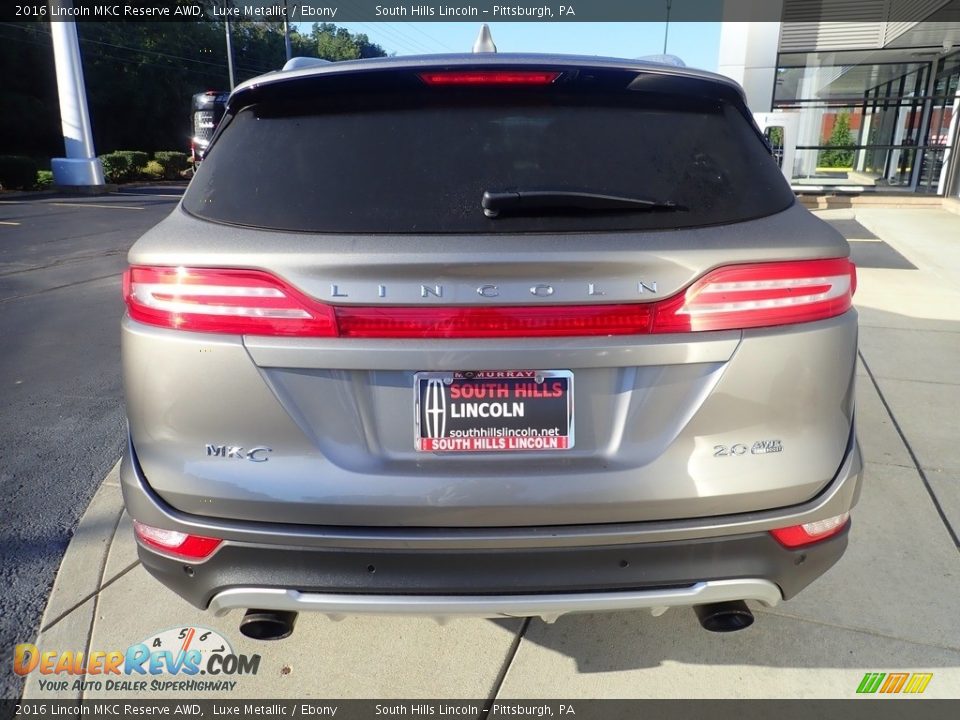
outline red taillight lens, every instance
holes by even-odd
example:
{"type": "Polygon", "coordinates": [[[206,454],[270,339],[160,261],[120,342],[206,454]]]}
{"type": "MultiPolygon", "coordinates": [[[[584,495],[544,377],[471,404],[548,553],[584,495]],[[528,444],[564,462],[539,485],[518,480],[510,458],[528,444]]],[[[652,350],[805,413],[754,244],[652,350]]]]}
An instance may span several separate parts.
{"type": "Polygon", "coordinates": [[[755,264],[723,267],[709,273],[678,294],[656,302],[578,305],[492,306],[333,306],[318,301],[270,274],[261,271],[155,267],[131,267],[124,276],[123,290],[130,316],[137,321],[163,327],[204,332],[277,336],[379,338],[468,338],[642,335],[652,333],[679,333],[775,326],[819,320],[842,314],[850,308],[856,281],[855,268],[848,259],[755,264]]]}
{"type": "Polygon", "coordinates": [[[193,535],[181,532],[156,528],[134,520],[133,523],[136,536],[143,544],[175,556],[187,559],[197,560],[209,557],[217,548],[222,543],[222,539],[193,535]]]}
{"type": "Polygon", "coordinates": [[[813,544],[827,539],[841,532],[849,522],[849,512],[820,521],[771,530],[770,534],[783,546],[791,549],[813,544]]]}
{"type": "Polygon", "coordinates": [[[436,86],[524,85],[522,86],[551,85],[562,73],[553,71],[498,70],[496,71],[439,71],[419,73],[418,77],[426,84],[436,86]]]}
{"type": "Polygon", "coordinates": [[[850,309],[856,280],[855,267],[847,258],[838,259],[757,264],[725,267],[713,271],[691,285],[686,291],[659,304],[652,331],[657,333],[701,331],[772,326],[814,321],[839,315],[850,309]]]}
{"type": "Polygon", "coordinates": [[[283,336],[336,336],[336,330],[332,307],[317,303],[268,273],[249,270],[235,270],[131,267],[126,273],[123,284],[125,301],[131,318],[145,323],[178,329],[205,332],[283,336]]]}

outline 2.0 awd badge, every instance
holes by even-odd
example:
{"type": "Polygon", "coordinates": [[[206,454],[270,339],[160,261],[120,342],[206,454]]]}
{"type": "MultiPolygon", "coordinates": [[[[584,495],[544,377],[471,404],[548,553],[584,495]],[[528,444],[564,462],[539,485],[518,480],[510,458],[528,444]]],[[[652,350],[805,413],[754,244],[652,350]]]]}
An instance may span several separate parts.
{"type": "Polygon", "coordinates": [[[754,455],[758,455],[774,453],[779,453],[783,451],[782,441],[779,439],[771,439],[769,440],[761,440],[753,442],[751,446],[741,443],[737,443],[729,446],[725,445],[715,445],[713,457],[730,457],[743,456],[749,453],[754,455]]]}

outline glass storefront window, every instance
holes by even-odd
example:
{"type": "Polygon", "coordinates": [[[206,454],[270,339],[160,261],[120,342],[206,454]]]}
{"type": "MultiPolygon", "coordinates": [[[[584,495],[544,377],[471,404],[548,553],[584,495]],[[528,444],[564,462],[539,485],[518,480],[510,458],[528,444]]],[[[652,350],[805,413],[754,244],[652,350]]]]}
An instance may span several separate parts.
{"type": "Polygon", "coordinates": [[[949,146],[956,132],[957,90],[960,79],[960,52],[940,58],[936,53],[917,53],[923,60],[903,60],[903,50],[873,52],[868,63],[863,53],[780,54],[773,110],[800,112],[798,147],[792,174],[794,184],[859,186],[880,190],[909,190],[931,194],[943,191],[946,164],[950,160],[949,146]]]}

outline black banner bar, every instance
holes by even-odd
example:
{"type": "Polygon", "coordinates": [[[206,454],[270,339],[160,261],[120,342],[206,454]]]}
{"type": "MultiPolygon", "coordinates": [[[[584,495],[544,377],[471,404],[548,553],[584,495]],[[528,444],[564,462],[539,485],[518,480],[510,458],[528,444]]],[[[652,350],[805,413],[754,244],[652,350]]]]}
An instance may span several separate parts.
{"type": "Polygon", "coordinates": [[[426,720],[517,720],[521,718],[565,718],[571,720],[730,720],[896,720],[941,720],[960,716],[960,700],[924,700],[920,698],[887,698],[872,696],[853,700],[511,700],[437,700],[433,699],[365,700],[312,699],[308,700],[198,700],[188,697],[178,700],[115,699],[92,701],[24,701],[0,700],[0,718],[56,717],[65,720],[76,718],[114,718],[118,720],[149,718],[301,718],[305,720],[373,720],[399,717],[426,720]]]}
{"type": "MultiPolygon", "coordinates": [[[[107,22],[124,21],[175,22],[230,19],[234,21],[351,22],[663,22],[667,19],[667,3],[663,0],[508,0],[447,0],[443,2],[387,0],[73,0],[6,0],[0,4],[0,21],[54,21],[107,22]]],[[[960,21],[960,10],[954,2],[931,13],[931,4],[922,2],[885,3],[878,0],[725,0],[672,0],[669,22],[772,21],[815,23],[823,21],[878,22],[960,21]]]]}

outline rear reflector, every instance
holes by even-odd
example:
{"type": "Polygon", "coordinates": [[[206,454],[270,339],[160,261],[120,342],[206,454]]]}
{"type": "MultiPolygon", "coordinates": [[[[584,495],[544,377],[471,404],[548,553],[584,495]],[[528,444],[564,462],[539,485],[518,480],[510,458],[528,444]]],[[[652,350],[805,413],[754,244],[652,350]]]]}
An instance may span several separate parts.
{"type": "Polygon", "coordinates": [[[334,306],[317,301],[280,279],[263,271],[157,267],[131,267],[124,276],[124,295],[131,319],[157,326],[202,332],[278,336],[375,338],[463,338],[604,336],[691,332],[766,327],[815,321],[837,316],[850,309],[856,280],[855,267],[847,258],[837,259],[728,266],[709,272],[685,290],[662,300],[644,303],[512,306],[334,306]]]}
{"type": "Polygon", "coordinates": [[[771,535],[782,545],[788,548],[796,548],[820,542],[841,532],[847,525],[849,518],[849,513],[845,513],[820,521],[778,529],[770,531],[771,535]]]}
{"type": "Polygon", "coordinates": [[[181,558],[196,560],[206,558],[212,554],[223,541],[219,539],[193,535],[177,531],[156,528],[134,520],[133,523],[136,536],[142,543],[150,547],[181,558]]]}
{"type": "Polygon", "coordinates": [[[418,77],[427,85],[448,86],[516,85],[528,86],[539,85],[548,85],[554,82],[561,73],[553,71],[531,71],[521,70],[507,71],[500,70],[496,71],[439,71],[419,73],[418,77]]]}
{"type": "Polygon", "coordinates": [[[385,307],[337,307],[336,312],[340,334],[344,337],[419,338],[465,338],[589,336],[642,334],[648,332],[652,306],[643,304],[621,304],[623,305],[563,306],[441,307],[435,308],[385,307]]]}

